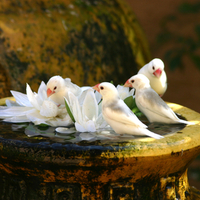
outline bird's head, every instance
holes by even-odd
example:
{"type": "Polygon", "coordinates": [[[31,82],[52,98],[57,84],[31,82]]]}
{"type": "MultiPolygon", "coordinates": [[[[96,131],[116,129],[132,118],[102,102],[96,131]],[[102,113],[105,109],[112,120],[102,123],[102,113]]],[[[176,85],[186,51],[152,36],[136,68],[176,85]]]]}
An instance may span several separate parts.
{"type": "Polygon", "coordinates": [[[94,86],[93,89],[94,89],[100,93],[102,95],[103,99],[111,99],[119,96],[118,92],[115,86],[112,84],[108,82],[104,82],[100,83],[94,86]]]}
{"type": "Polygon", "coordinates": [[[124,85],[124,87],[132,87],[136,89],[136,90],[145,86],[149,87],[150,86],[150,82],[149,79],[144,75],[142,74],[138,74],[133,76],[129,79],[128,79],[124,85]]]}
{"type": "Polygon", "coordinates": [[[158,79],[161,75],[164,69],[164,64],[162,60],[157,58],[154,59],[147,64],[148,70],[151,75],[157,77],[158,79]]]}
{"type": "Polygon", "coordinates": [[[47,83],[47,97],[49,97],[54,94],[61,90],[61,89],[64,85],[64,79],[60,76],[54,76],[52,77],[51,77],[47,83]]]}

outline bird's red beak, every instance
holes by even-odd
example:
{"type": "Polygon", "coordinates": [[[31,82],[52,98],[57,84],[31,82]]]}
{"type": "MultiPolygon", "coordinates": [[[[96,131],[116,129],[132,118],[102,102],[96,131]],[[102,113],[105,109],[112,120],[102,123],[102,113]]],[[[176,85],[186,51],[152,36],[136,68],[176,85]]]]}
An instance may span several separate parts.
{"type": "Polygon", "coordinates": [[[100,92],[100,91],[99,87],[100,83],[92,87],[93,89],[99,92],[100,92]]]}
{"type": "Polygon", "coordinates": [[[159,67],[153,74],[158,78],[161,76],[162,72],[162,71],[159,67]]]}
{"type": "Polygon", "coordinates": [[[48,97],[55,93],[55,91],[52,91],[49,87],[47,90],[47,97],[48,97]]]}
{"type": "Polygon", "coordinates": [[[124,87],[132,87],[131,82],[130,84],[129,79],[125,82],[124,87]]]}

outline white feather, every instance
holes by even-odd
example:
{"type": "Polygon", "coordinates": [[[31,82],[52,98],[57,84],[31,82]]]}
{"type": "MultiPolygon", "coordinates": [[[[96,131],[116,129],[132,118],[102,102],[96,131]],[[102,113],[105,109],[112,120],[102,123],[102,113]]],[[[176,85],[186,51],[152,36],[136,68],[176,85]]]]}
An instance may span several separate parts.
{"type": "Polygon", "coordinates": [[[191,124],[190,122],[183,120],[179,119],[175,113],[173,111],[162,99],[151,87],[149,83],[149,81],[147,77],[141,74],[140,74],[133,76],[128,80],[131,85],[136,89],[135,98],[137,106],[143,114],[147,117],[150,122],[167,123],[180,123],[191,124]]]}
{"type": "Polygon", "coordinates": [[[164,64],[162,60],[157,58],[155,58],[141,68],[138,72],[138,74],[142,74],[146,76],[150,81],[150,84],[152,88],[153,89],[161,96],[166,92],[167,88],[167,78],[166,74],[164,70],[164,64]],[[161,77],[157,77],[152,73],[155,73],[156,69],[157,71],[159,68],[162,72],[160,76],[161,77]]]}
{"type": "Polygon", "coordinates": [[[103,97],[102,106],[102,111],[104,119],[106,120],[109,125],[113,128],[116,133],[121,134],[142,135],[147,135],[154,138],[159,139],[164,137],[147,130],[147,126],[140,121],[128,107],[119,97],[119,95],[117,89],[110,83],[104,82],[102,83],[97,85],[93,88],[99,88],[97,89],[103,97]]]}
{"type": "Polygon", "coordinates": [[[81,88],[75,84],[73,84],[69,78],[64,79],[60,76],[52,76],[47,83],[47,91],[48,89],[52,91],[52,93],[49,98],[53,101],[59,105],[64,105],[64,97],[68,99],[68,93],[69,91],[73,93],[75,96],[79,96],[82,92],[81,88]]]}

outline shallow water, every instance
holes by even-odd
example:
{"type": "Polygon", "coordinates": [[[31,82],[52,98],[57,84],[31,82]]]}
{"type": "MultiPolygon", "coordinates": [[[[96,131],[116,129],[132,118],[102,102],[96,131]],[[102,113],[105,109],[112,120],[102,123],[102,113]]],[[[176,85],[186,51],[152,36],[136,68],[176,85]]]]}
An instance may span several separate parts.
{"type": "MultiPolygon", "coordinates": [[[[99,144],[97,145],[105,144],[105,142],[111,143],[114,142],[123,142],[146,137],[146,136],[119,135],[109,128],[95,132],[91,133],[86,132],[84,133],[77,132],[72,126],[69,133],[61,133],[57,132],[55,127],[45,126],[37,126],[31,123],[22,123],[18,124],[2,122],[1,120],[0,125],[0,137],[7,139],[19,140],[24,141],[28,141],[32,143],[42,142],[48,142],[52,143],[56,142],[63,143],[68,144],[66,143],[83,144],[85,145],[90,144],[99,144]]],[[[143,117],[142,121],[148,125],[148,129],[151,131],[161,135],[172,134],[182,130],[186,126],[183,124],[166,124],[152,123],[148,124],[147,120],[143,117]]]]}

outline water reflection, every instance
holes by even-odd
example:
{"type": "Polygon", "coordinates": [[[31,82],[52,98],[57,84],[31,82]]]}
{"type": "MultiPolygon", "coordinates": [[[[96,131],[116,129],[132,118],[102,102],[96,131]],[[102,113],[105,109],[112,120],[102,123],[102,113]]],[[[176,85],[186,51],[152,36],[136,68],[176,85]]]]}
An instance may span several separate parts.
{"type": "MultiPolygon", "coordinates": [[[[74,127],[67,127],[69,128],[61,127],[57,128],[48,126],[37,126],[31,123],[16,124],[10,123],[1,122],[0,125],[1,132],[0,136],[7,139],[29,140],[32,142],[37,142],[43,140],[43,141],[48,140],[49,142],[72,143],[79,143],[83,141],[87,141],[85,142],[90,143],[97,141],[101,141],[99,142],[104,143],[105,141],[116,142],[120,142],[138,139],[143,138],[149,138],[145,136],[120,135],[115,133],[112,129],[108,127],[105,129],[101,129],[96,132],[90,133],[87,132],[83,133],[77,132],[74,127]]],[[[152,123],[148,125],[148,129],[156,133],[161,135],[172,134],[176,133],[177,131],[181,132],[181,130],[186,126],[183,124],[164,124],[152,123]]]]}
{"type": "Polygon", "coordinates": [[[25,134],[29,137],[34,137],[41,136],[51,138],[51,140],[56,140],[57,142],[59,138],[60,140],[60,142],[64,142],[77,143],[84,141],[93,142],[99,140],[114,140],[119,139],[117,140],[121,141],[129,139],[134,139],[134,136],[126,135],[122,135],[122,136],[117,134],[110,128],[104,129],[100,129],[96,132],[77,132],[74,127],[68,128],[69,129],[64,128],[65,132],[63,133],[57,132],[57,128],[51,127],[46,127],[36,126],[32,124],[29,124],[25,129],[25,134]]]}

